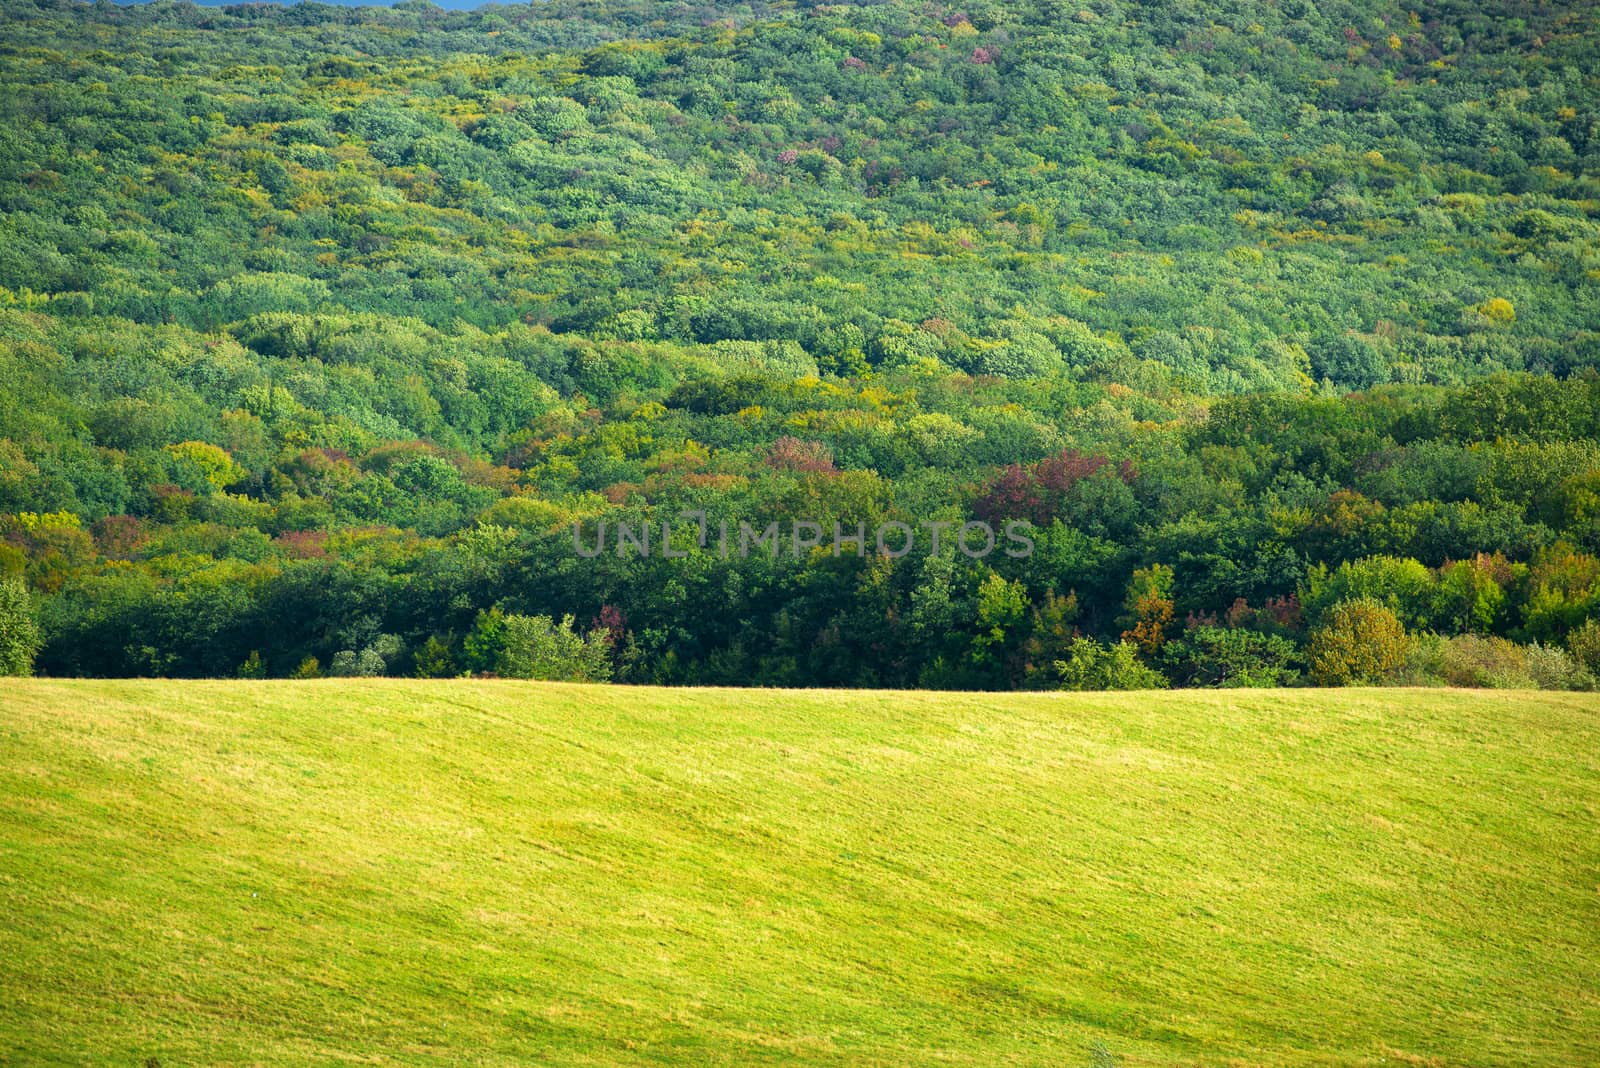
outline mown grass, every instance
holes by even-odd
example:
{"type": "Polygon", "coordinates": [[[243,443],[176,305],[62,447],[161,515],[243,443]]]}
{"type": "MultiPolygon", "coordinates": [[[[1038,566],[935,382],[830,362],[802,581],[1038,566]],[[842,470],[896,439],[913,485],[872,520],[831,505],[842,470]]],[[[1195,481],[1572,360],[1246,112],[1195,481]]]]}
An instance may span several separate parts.
{"type": "Polygon", "coordinates": [[[1126,1065],[1600,1065],[1600,702],[1588,695],[1392,691],[1033,695],[634,689],[502,682],[0,682],[0,1063],[150,1064],[928,1065],[1088,1065],[1096,1042],[1126,1065]]]}

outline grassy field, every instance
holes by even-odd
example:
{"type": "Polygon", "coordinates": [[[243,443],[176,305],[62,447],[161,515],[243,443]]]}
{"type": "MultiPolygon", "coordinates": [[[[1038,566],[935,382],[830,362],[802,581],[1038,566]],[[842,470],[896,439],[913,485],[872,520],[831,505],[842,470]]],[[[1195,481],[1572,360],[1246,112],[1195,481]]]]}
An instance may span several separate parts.
{"type": "Polygon", "coordinates": [[[321,681],[300,683],[0,682],[0,1063],[156,1064],[945,1065],[1122,1065],[1598,1065],[1600,1052],[1600,701],[1591,695],[1392,691],[1033,695],[630,689],[502,682],[321,681]]]}

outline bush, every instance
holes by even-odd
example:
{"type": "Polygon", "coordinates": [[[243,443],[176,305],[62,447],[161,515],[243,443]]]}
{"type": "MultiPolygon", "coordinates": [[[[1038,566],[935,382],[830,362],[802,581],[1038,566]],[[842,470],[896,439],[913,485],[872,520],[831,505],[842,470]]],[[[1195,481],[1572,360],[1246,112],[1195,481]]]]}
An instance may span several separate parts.
{"type": "Polygon", "coordinates": [[[1323,625],[1312,634],[1306,650],[1312,680],[1320,686],[1339,686],[1358,684],[1382,684],[1399,673],[1405,665],[1413,643],[1393,611],[1369,597],[1339,602],[1326,612],[1323,625]]]}
{"type": "Polygon", "coordinates": [[[1573,690],[1596,689],[1596,678],[1577,658],[1558,648],[1535,643],[1524,646],[1500,637],[1483,637],[1469,634],[1449,638],[1430,636],[1420,642],[1409,666],[1407,682],[1439,684],[1469,688],[1573,690]]]}
{"type": "Polygon", "coordinates": [[[1575,660],[1592,675],[1600,675],[1600,620],[1589,619],[1580,627],[1570,632],[1567,639],[1568,649],[1575,660]]]}
{"type": "Polygon", "coordinates": [[[336,677],[375,677],[387,674],[390,664],[398,660],[404,651],[404,643],[398,636],[390,634],[379,634],[372,642],[358,651],[348,649],[336,653],[329,666],[328,675],[336,677]]]}
{"type": "Polygon", "coordinates": [[[14,578],[0,579],[0,676],[26,676],[31,674],[34,661],[41,644],[40,632],[34,617],[32,602],[27,589],[21,580],[14,578]]]}
{"type": "Polygon", "coordinates": [[[1535,688],[1535,680],[1530,673],[1527,652],[1522,646],[1500,637],[1485,638],[1477,635],[1462,635],[1441,641],[1433,672],[1448,685],[1473,688],[1522,689],[1535,688]]]}
{"type": "Polygon", "coordinates": [[[351,650],[343,650],[335,654],[330,663],[328,674],[333,677],[371,677],[382,676],[386,670],[386,663],[376,651],[369,647],[358,652],[351,650]]]}
{"type": "Polygon", "coordinates": [[[1070,645],[1068,659],[1055,661],[1054,666],[1060,678],[1060,690],[1133,690],[1166,688],[1169,684],[1165,676],[1140,661],[1137,655],[1137,646],[1123,640],[1108,646],[1089,638],[1078,637],[1070,645]]]}
{"type": "Polygon", "coordinates": [[[1587,691],[1596,689],[1596,679],[1594,674],[1560,648],[1535,642],[1527,648],[1528,672],[1540,689],[1559,690],[1580,690],[1587,691]]]}
{"type": "Polygon", "coordinates": [[[1390,680],[1392,684],[1402,686],[1437,687],[1446,685],[1441,673],[1441,665],[1448,639],[1432,632],[1414,635],[1405,663],[1390,680]]]}

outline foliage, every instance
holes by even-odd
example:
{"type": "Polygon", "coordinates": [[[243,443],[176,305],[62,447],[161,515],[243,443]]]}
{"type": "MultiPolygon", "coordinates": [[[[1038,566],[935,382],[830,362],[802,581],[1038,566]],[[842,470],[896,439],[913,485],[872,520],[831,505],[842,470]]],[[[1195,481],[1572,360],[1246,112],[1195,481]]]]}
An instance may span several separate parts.
{"type": "Polygon", "coordinates": [[[1593,691],[1598,684],[1594,674],[1559,647],[1549,646],[1534,642],[1527,647],[1528,674],[1540,689],[1593,691]]]}
{"type": "Polygon", "coordinates": [[[1079,637],[1070,644],[1067,658],[1054,662],[1061,690],[1136,690],[1164,688],[1170,684],[1164,676],[1138,659],[1136,645],[1122,640],[1113,644],[1103,644],[1090,638],[1079,637]]]}
{"type": "Polygon", "coordinates": [[[404,647],[399,637],[391,634],[379,634],[368,644],[363,645],[360,649],[344,649],[335,654],[329,666],[328,675],[335,677],[366,676],[382,676],[388,673],[391,664],[398,660],[404,647]]]}
{"type": "Polygon", "coordinates": [[[1419,638],[1409,660],[1406,681],[1415,684],[1504,689],[1591,690],[1596,686],[1596,677],[1575,658],[1562,649],[1535,642],[1524,645],[1499,637],[1468,634],[1449,637],[1426,635],[1419,638]]]}
{"type": "Polygon", "coordinates": [[[498,663],[499,674],[510,678],[590,682],[608,681],[611,674],[610,646],[604,633],[579,634],[573,630],[573,616],[567,615],[557,624],[550,617],[510,614],[503,617],[503,642],[498,663]]]}
{"type": "Polygon", "coordinates": [[[40,636],[30,596],[22,582],[13,577],[0,577],[0,675],[13,676],[25,676],[31,674],[35,657],[40,644],[40,636]]]}
{"type": "Polygon", "coordinates": [[[414,678],[442,678],[454,676],[457,670],[455,655],[450,641],[437,635],[430,635],[414,655],[414,678]]]}
{"type": "Polygon", "coordinates": [[[1593,674],[1600,675],[1600,619],[1591,619],[1568,634],[1568,650],[1575,661],[1583,668],[1593,674]]]}
{"type": "Polygon", "coordinates": [[[1080,613],[1075,591],[1061,597],[1052,589],[1048,589],[1043,602],[1034,608],[1029,633],[1020,650],[1022,669],[1021,686],[1026,689],[1052,689],[1055,683],[1054,662],[1069,656],[1073,639],[1079,636],[1074,624],[1080,613]]]}
{"type": "Polygon", "coordinates": [[[260,679],[266,677],[266,670],[258,651],[253,650],[236,671],[237,678],[245,679],[260,679]]]}
{"type": "Polygon", "coordinates": [[[1448,685],[1463,687],[1530,689],[1538,686],[1529,670],[1528,649],[1496,636],[1461,635],[1438,642],[1430,672],[1448,685]]]}
{"type": "Polygon", "coordinates": [[[1290,685],[1299,677],[1299,651],[1294,642],[1280,635],[1233,627],[1198,626],[1187,629],[1177,640],[1167,643],[1161,657],[1170,667],[1175,677],[1184,685],[1228,687],[1268,687],[1290,685]]]}
{"type": "Polygon", "coordinates": [[[1311,679],[1319,685],[1332,686],[1383,683],[1405,664],[1412,640],[1393,611],[1378,601],[1364,597],[1337,603],[1325,613],[1322,624],[1310,634],[1306,653],[1311,679]]]}
{"type": "Polygon", "coordinates": [[[38,671],[64,676],[499,673],[509,616],[627,620],[608,630],[613,668],[629,681],[989,689],[1048,686],[1076,640],[1131,642],[1178,685],[1291,676],[1338,603],[1373,597],[1411,630],[1559,647],[1600,612],[1600,311],[1591,294],[1599,251],[1594,10],[1567,7],[1323,8],[1064,10],[1038,0],[955,13],[895,0],[857,6],[550,4],[477,12],[301,6],[69,5],[43,1],[0,8],[0,576],[20,578],[38,607],[38,671]],[[942,551],[723,555],[717,530],[797,519],[824,529],[949,523],[942,551]],[[703,513],[706,542],[679,559],[577,555],[571,529],[689,527],[703,513]],[[1027,524],[1032,554],[969,559],[949,533],[975,521],[1027,524]],[[1201,634],[1168,657],[1185,623],[1280,637],[1201,634]]]}
{"type": "Polygon", "coordinates": [[[1156,563],[1150,567],[1135,570],[1130,580],[1124,601],[1122,621],[1127,628],[1122,634],[1122,640],[1135,644],[1146,656],[1154,656],[1160,651],[1173,624],[1174,608],[1172,599],[1173,571],[1171,567],[1156,563]]]}
{"type": "Polygon", "coordinates": [[[463,659],[469,669],[481,673],[494,673],[499,671],[504,656],[506,644],[506,614],[497,607],[479,613],[472,629],[463,640],[463,659]]]}

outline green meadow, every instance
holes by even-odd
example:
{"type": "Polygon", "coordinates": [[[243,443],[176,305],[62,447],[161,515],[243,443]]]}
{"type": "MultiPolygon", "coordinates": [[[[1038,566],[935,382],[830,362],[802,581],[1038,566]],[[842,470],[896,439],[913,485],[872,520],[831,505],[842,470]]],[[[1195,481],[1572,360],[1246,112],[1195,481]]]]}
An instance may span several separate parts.
{"type": "Polygon", "coordinates": [[[1128,695],[656,689],[483,681],[104,682],[1,680],[0,697],[0,1064],[940,1065],[1600,1065],[1600,702],[1593,695],[1404,690],[1199,691],[1128,695]]]}

